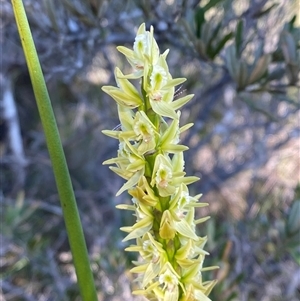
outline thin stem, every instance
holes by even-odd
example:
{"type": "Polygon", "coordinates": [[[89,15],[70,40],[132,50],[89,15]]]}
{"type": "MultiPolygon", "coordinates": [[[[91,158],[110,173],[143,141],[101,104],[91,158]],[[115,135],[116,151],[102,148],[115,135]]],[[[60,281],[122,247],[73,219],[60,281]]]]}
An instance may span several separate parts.
{"type": "Polygon", "coordinates": [[[50,157],[53,167],[54,174],[59,195],[70,245],[82,300],[87,301],[97,301],[97,295],[92,273],[90,266],[87,249],[85,241],[71,181],[57,126],[50,100],[41,68],[32,37],[22,0],[12,0],[13,9],[19,33],[26,59],[39,112],[45,134],[47,146],[49,151],[50,157]]]}

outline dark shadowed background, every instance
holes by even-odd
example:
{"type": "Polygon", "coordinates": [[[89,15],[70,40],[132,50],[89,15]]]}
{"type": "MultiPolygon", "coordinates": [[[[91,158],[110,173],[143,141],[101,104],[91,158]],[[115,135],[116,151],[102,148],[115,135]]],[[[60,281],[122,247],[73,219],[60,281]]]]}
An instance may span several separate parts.
{"type": "MultiPolygon", "coordinates": [[[[117,66],[127,73],[131,72],[129,63],[115,50],[118,45],[132,46],[137,28],[143,22],[154,27],[156,39],[162,52],[169,48],[168,63],[173,77],[187,77],[180,93],[194,93],[195,97],[182,110],[182,124],[194,121],[194,126],[180,139],[191,148],[185,153],[187,174],[201,177],[201,181],[192,185],[191,190],[194,194],[203,193],[202,201],[211,203],[209,207],[196,212],[200,216],[208,214],[212,219],[198,227],[199,234],[208,236],[206,265],[220,265],[220,270],[202,275],[206,279],[218,278],[219,282],[210,296],[213,301],[296,301],[300,299],[300,180],[299,48],[300,2],[289,0],[202,0],[148,0],[109,1],[99,0],[26,0],[24,2],[58,124],[72,179],[90,254],[100,301],[139,300],[130,293],[134,277],[128,272],[136,255],[125,253],[120,227],[132,224],[135,218],[114,208],[119,202],[130,202],[128,195],[114,196],[123,182],[101,162],[116,155],[117,141],[103,135],[100,130],[113,128],[119,124],[115,102],[101,91],[101,85],[115,85],[113,70],[117,66]]],[[[1,229],[0,252],[1,276],[0,301],[47,300],[80,300],[54,179],[42,129],[10,2],[6,0],[0,0],[1,28],[0,102],[1,110],[0,129],[1,229]]]]}

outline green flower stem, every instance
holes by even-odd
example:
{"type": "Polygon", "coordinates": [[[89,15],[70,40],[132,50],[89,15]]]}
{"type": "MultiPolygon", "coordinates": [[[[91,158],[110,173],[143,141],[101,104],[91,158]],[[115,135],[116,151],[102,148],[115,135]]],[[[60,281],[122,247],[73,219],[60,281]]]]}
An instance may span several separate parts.
{"type": "Polygon", "coordinates": [[[29,26],[22,0],[12,0],[12,4],[20,37],[25,55],[40,116],[44,130],[47,144],[52,164],[64,217],[68,236],[81,295],[83,301],[97,301],[97,295],[92,273],[90,266],[87,249],[85,241],[71,181],[56,122],[48,93],[41,68],[29,26]]]}

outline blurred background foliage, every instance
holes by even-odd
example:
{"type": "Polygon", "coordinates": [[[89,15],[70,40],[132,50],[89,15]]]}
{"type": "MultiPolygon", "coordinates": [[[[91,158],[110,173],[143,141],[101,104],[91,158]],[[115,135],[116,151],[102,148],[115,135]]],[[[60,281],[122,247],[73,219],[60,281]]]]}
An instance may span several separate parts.
{"type": "MultiPolygon", "coordinates": [[[[99,294],[99,301],[140,300],[131,296],[132,276],[128,272],[136,255],[125,253],[119,226],[132,224],[133,217],[114,208],[117,203],[130,201],[126,194],[117,198],[113,195],[123,183],[101,163],[117,152],[117,142],[102,135],[100,130],[114,128],[118,123],[116,104],[100,90],[103,84],[114,84],[113,71],[116,65],[130,73],[130,66],[114,48],[118,45],[132,46],[136,28],[143,22],[155,27],[155,36],[162,51],[170,47],[168,59],[171,74],[175,77],[188,77],[180,92],[195,93],[195,97],[185,108],[182,115],[184,122],[195,122],[194,126],[181,140],[191,148],[186,153],[186,173],[202,177],[191,189],[194,193],[203,193],[202,201],[210,203],[209,209],[199,209],[198,215],[210,214],[211,219],[199,228],[199,234],[208,235],[207,250],[211,253],[205,263],[220,266],[218,272],[204,273],[205,278],[217,277],[220,281],[210,296],[213,301],[295,301],[300,299],[300,189],[299,64],[300,2],[291,0],[129,0],[125,1],[109,0],[24,0],[26,9],[56,115],[80,211],[99,294]]],[[[1,0],[1,66],[0,75],[1,97],[0,144],[1,208],[1,284],[0,299],[9,301],[26,300],[79,300],[74,271],[51,167],[40,122],[11,7],[10,1],[1,0]]]]}

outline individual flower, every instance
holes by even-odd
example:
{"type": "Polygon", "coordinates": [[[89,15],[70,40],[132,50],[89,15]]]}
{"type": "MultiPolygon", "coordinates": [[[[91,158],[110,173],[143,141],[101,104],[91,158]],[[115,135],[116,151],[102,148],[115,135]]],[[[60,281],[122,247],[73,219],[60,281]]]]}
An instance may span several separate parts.
{"type": "Polygon", "coordinates": [[[145,154],[146,152],[150,152],[154,150],[156,146],[156,137],[158,133],[157,132],[154,126],[150,120],[145,113],[146,112],[141,111],[137,112],[135,118],[133,122],[133,129],[136,135],[136,140],[141,142],[140,143],[138,147],[138,152],[141,154],[145,154]]]}
{"type": "Polygon", "coordinates": [[[107,160],[102,163],[105,164],[116,164],[118,167],[110,166],[111,170],[123,178],[128,181],[121,187],[117,193],[118,196],[123,192],[129,189],[138,183],[139,179],[143,176],[145,168],[145,159],[138,153],[136,148],[128,141],[124,140],[125,141],[120,141],[118,153],[118,157],[107,160]]]}
{"type": "MultiPolygon", "coordinates": [[[[174,180],[179,179],[173,174],[173,170],[171,161],[169,158],[160,154],[156,157],[155,161],[154,168],[153,166],[152,180],[150,184],[153,188],[155,185],[158,190],[160,196],[164,197],[172,195],[176,190],[176,183],[174,186],[174,180]]],[[[179,175],[182,177],[182,174],[179,175]]]]}
{"type": "Polygon", "coordinates": [[[128,79],[124,78],[123,74],[119,68],[115,68],[115,78],[118,85],[118,87],[110,86],[104,86],[103,85],[102,90],[113,98],[119,105],[124,106],[130,108],[135,108],[140,106],[143,102],[138,92],[134,86],[134,85],[130,83],[128,79]]]}
{"type": "Polygon", "coordinates": [[[133,226],[127,227],[121,227],[120,229],[125,232],[129,233],[123,240],[123,241],[127,241],[133,239],[141,237],[151,229],[153,224],[153,216],[150,209],[145,206],[140,205],[138,210],[135,211],[138,212],[137,217],[137,221],[133,226]]]}
{"type": "Polygon", "coordinates": [[[179,124],[180,112],[177,112],[178,118],[173,120],[170,125],[163,129],[162,133],[159,140],[157,144],[157,148],[162,151],[168,153],[173,153],[182,152],[189,149],[187,148],[189,147],[182,145],[177,144],[180,142],[179,136],[181,131],[179,128],[179,124]]]}
{"type": "Polygon", "coordinates": [[[166,58],[168,51],[160,56],[156,65],[150,67],[144,70],[144,78],[148,80],[144,81],[144,88],[150,101],[151,107],[156,114],[174,119],[179,118],[175,111],[190,100],[194,95],[188,95],[181,98],[173,102],[175,90],[175,87],[183,83],[187,79],[181,78],[173,79],[170,73],[169,74],[168,66],[166,62],[166,58]]]}
{"type": "Polygon", "coordinates": [[[137,245],[132,245],[126,248],[125,251],[135,252],[139,252],[143,260],[139,263],[137,263],[137,266],[130,271],[136,273],[140,273],[144,276],[141,277],[141,286],[146,287],[150,284],[156,281],[157,277],[159,273],[162,269],[164,265],[168,262],[166,253],[161,244],[155,240],[153,236],[148,232],[141,237],[143,238],[137,238],[137,245]]]}
{"type": "Polygon", "coordinates": [[[179,282],[180,277],[169,262],[167,262],[165,266],[164,266],[162,270],[166,269],[165,270],[164,272],[160,274],[159,279],[160,284],[163,285],[162,291],[163,290],[164,292],[164,300],[167,301],[177,301],[179,297],[179,288],[180,280],[179,282]]]}
{"type": "Polygon", "coordinates": [[[145,24],[143,23],[138,29],[134,44],[132,50],[123,46],[118,46],[117,49],[122,53],[123,53],[128,61],[135,70],[134,74],[127,75],[126,78],[139,78],[143,76],[143,71],[146,64],[154,65],[157,61],[159,56],[159,49],[153,35],[153,27],[150,28],[150,32],[145,30],[145,24]]]}

